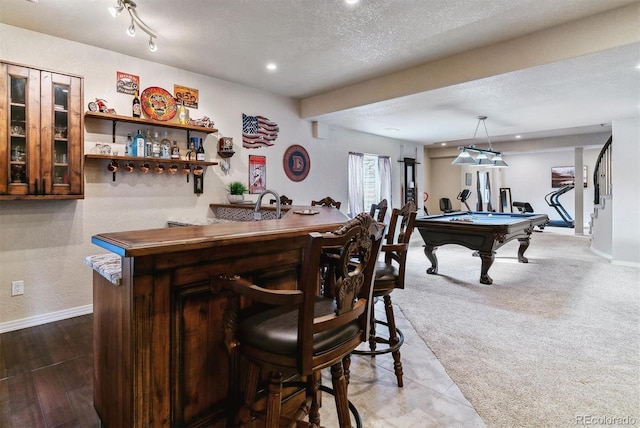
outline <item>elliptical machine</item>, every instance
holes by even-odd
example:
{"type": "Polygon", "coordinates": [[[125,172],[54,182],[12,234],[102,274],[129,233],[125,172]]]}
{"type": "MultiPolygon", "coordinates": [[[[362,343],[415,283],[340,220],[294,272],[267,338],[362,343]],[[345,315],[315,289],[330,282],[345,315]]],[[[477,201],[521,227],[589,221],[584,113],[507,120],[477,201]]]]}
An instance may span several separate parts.
{"type": "Polygon", "coordinates": [[[464,189],[458,194],[457,199],[464,203],[466,207],[468,212],[472,212],[469,206],[466,201],[470,197],[471,193],[472,192],[468,189],[464,189]]]}
{"type": "Polygon", "coordinates": [[[548,226],[563,227],[573,228],[575,227],[573,219],[559,201],[559,197],[573,189],[575,185],[571,184],[562,187],[545,195],[545,200],[549,206],[554,208],[558,213],[562,220],[549,220],[548,226]]]}

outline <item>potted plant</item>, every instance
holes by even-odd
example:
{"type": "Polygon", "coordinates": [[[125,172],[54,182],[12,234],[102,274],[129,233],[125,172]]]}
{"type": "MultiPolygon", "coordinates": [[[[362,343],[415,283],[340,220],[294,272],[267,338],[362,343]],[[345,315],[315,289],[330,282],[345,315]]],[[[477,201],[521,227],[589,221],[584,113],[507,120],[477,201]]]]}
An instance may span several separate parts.
{"type": "Polygon", "coordinates": [[[239,181],[233,181],[228,184],[226,188],[228,195],[228,201],[231,203],[242,203],[244,200],[244,194],[249,190],[244,183],[239,181]]]}

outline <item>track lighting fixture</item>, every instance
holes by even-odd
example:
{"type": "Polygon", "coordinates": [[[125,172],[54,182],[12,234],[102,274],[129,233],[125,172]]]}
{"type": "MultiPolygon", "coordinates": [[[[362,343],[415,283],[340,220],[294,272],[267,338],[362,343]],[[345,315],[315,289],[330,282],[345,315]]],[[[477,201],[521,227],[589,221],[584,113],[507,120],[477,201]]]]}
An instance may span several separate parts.
{"type": "Polygon", "coordinates": [[[149,50],[153,52],[157,51],[157,46],[153,40],[158,37],[154,30],[144,23],[138,15],[136,8],[137,7],[136,3],[131,0],[117,0],[117,5],[109,8],[109,11],[114,18],[120,15],[124,9],[127,11],[131,19],[131,23],[127,30],[127,34],[133,38],[136,34],[136,27],[140,28],[143,31],[149,36],[149,50]]]}

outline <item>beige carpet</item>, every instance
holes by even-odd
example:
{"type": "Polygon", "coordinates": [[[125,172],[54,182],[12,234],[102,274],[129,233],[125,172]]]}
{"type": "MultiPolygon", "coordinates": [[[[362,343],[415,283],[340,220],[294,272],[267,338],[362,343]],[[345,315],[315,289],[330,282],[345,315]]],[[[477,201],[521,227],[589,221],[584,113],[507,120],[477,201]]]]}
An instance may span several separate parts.
{"type": "Polygon", "coordinates": [[[479,284],[480,260],[467,249],[456,245],[445,245],[438,249],[439,275],[426,275],[425,270],[429,265],[422,251],[422,240],[418,231],[414,233],[409,257],[406,289],[394,292],[393,299],[489,427],[563,427],[581,425],[640,426],[640,269],[616,266],[590,252],[587,238],[545,231],[535,233],[526,254],[529,264],[517,263],[517,240],[498,250],[495,261],[489,273],[495,282],[491,285],[479,284]]]}

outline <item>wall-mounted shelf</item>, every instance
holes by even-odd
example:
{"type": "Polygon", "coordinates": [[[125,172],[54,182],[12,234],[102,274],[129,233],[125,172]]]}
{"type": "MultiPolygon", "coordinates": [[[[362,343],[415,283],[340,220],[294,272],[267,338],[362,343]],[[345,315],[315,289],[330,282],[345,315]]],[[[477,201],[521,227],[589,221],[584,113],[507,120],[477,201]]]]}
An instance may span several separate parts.
{"type": "Polygon", "coordinates": [[[187,131],[187,141],[190,141],[191,136],[191,132],[200,132],[210,134],[217,133],[219,129],[171,122],[165,122],[127,116],[97,112],[87,111],[85,114],[85,119],[89,118],[94,119],[112,121],[112,142],[115,143],[116,127],[118,122],[131,123],[154,127],[159,127],[183,130],[187,131]]]}

